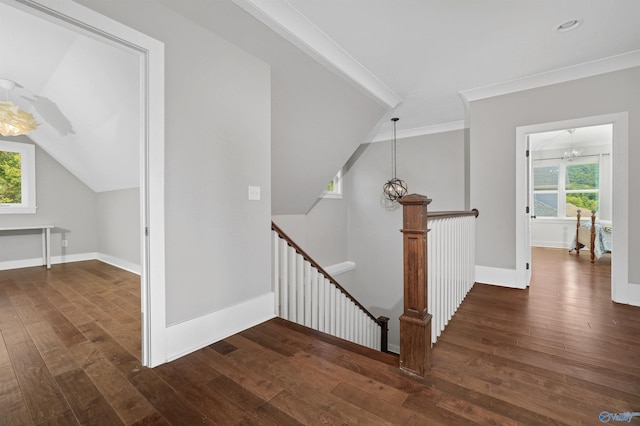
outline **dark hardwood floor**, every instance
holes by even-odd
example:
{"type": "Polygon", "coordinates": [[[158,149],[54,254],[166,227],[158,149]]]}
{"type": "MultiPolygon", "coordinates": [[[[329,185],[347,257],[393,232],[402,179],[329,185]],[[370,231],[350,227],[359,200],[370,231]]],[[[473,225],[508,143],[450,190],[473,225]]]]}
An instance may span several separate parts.
{"type": "Polygon", "coordinates": [[[272,320],[153,370],[140,366],[139,277],[95,261],[56,265],[52,269],[30,268],[0,272],[0,424],[86,424],[97,425],[136,424],[368,424],[486,424],[503,425],[602,424],[597,416],[603,411],[615,413],[640,411],[640,309],[610,302],[610,260],[606,258],[591,266],[587,256],[570,255],[566,250],[534,249],[533,281],[528,291],[476,284],[433,349],[431,374],[424,381],[409,377],[397,371],[397,358],[341,341],[281,320],[272,320]]]}

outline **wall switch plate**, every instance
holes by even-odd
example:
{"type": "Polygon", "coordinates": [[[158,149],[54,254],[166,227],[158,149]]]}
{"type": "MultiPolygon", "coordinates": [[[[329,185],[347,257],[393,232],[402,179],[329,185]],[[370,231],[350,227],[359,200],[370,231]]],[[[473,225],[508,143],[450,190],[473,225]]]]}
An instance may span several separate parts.
{"type": "Polygon", "coordinates": [[[248,189],[248,199],[251,200],[260,200],[260,186],[249,186],[248,189]]]}
{"type": "Polygon", "coordinates": [[[62,241],[62,247],[68,247],[68,240],[64,239],[62,241]]]}

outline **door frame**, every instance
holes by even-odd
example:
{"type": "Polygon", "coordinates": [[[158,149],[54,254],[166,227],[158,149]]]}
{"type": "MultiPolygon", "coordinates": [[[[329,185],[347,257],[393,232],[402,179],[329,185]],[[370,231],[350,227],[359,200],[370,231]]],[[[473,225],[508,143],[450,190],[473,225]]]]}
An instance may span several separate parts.
{"type": "Polygon", "coordinates": [[[530,262],[531,251],[530,240],[524,232],[531,232],[526,222],[531,219],[525,209],[528,204],[527,196],[528,192],[526,175],[528,158],[526,157],[527,141],[527,134],[607,124],[613,124],[612,152],[613,156],[612,167],[612,222],[615,228],[612,239],[611,299],[616,302],[628,304],[630,295],[628,265],[629,243],[628,239],[629,221],[629,123],[628,112],[610,114],[517,127],[516,132],[516,256],[516,267],[517,287],[524,288],[529,285],[526,268],[526,262],[530,262]]]}
{"type": "Polygon", "coordinates": [[[164,192],[164,47],[163,43],[70,0],[0,0],[3,3],[68,28],[101,40],[108,44],[138,55],[140,63],[140,148],[140,209],[141,285],[142,365],[152,367],[166,362],[165,257],[164,192]]]}

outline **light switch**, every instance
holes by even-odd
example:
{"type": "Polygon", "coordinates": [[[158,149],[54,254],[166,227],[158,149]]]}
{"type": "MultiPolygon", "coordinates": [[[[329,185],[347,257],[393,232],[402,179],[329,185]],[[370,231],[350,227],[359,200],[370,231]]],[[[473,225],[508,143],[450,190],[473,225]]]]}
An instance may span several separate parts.
{"type": "Polygon", "coordinates": [[[248,189],[248,199],[251,200],[260,200],[260,186],[249,186],[248,189]]]}

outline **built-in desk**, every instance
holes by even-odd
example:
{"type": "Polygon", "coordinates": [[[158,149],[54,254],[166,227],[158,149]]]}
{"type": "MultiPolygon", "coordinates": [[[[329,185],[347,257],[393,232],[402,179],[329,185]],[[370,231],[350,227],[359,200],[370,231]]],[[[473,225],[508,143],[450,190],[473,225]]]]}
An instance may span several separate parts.
{"type": "Polygon", "coordinates": [[[36,230],[40,230],[42,234],[42,249],[43,265],[46,265],[49,270],[51,267],[50,234],[51,230],[55,225],[26,225],[24,226],[18,226],[0,227],[0,233],[3,231],[19,231],[36,230]]]}

